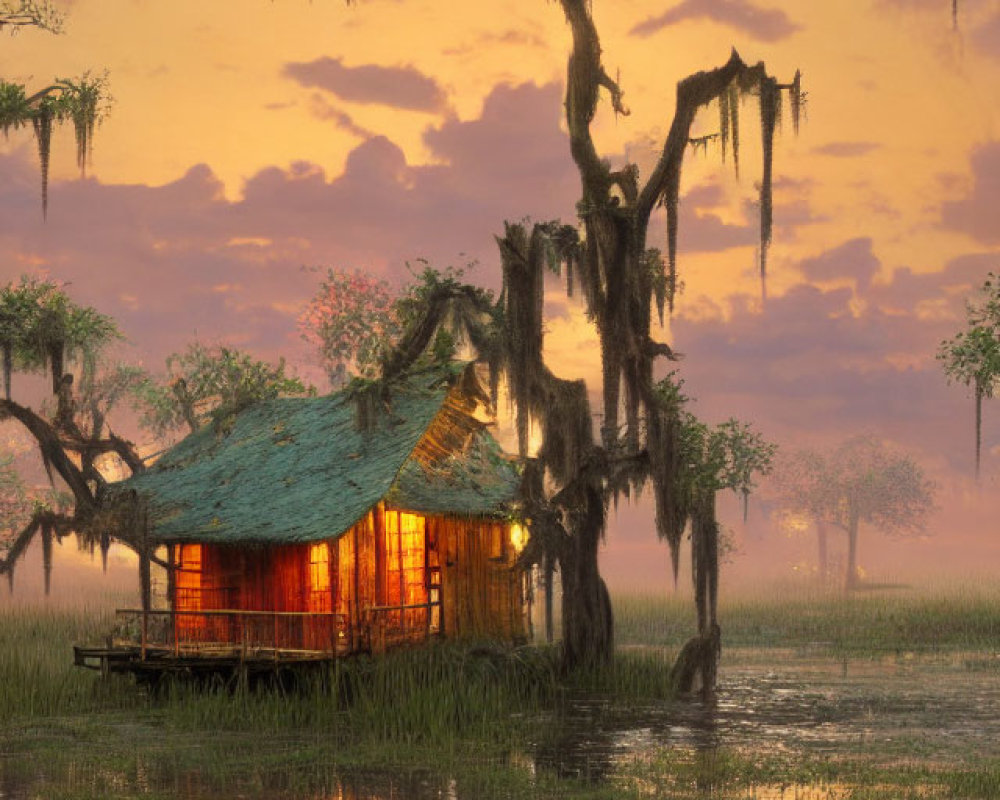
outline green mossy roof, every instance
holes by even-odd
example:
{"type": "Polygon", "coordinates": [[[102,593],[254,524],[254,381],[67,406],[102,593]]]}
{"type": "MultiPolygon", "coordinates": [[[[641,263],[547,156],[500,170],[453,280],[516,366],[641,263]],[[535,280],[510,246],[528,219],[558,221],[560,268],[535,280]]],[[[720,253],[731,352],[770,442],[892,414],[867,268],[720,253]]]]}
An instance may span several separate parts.
{"type": "Polygon", "coordinates": [[[382,498],[394,506],[429,513],[449,513],[468,516],[501,516],[509,514],[517,491],[518,473],[486,431],[477,432],[464,453],[455,455],[428,471],[410,457],[421,436],[441,409],[449,387],[444,381],[426,376],[393,388],[391,410],[381,415],[374,429],[365,433],[356,429],[354,403],[342,393],[318,398],[284,398],[255,405],[237,416],[228,432],[220,435],[210,426],[185,438],[142,474],[113,486],[115,493],[132,488],[148,500],[153,540],[157,542],[268,543],[299,543],[335,537],[348,529],[382,498]]]}

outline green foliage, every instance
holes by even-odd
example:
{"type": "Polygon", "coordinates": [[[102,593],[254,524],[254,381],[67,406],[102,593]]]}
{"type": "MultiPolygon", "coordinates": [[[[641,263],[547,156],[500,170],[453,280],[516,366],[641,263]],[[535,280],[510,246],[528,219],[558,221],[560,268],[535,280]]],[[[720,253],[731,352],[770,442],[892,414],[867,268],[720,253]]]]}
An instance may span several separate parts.
{"type": "Polygon", "coordinates": [[[133,407],[144,411],[144,405],[152,380],[148,372],[142,367],[123,363],[100,365],[96,362],[85,366],[76,393],[76,408],[80,416],[78,420],[81,430],[95,438],[102,435],[104,424],[113,410],[126,400],[130,400],[133,407]]]}
{"type": "Polygon", "coordinates": [[[171,354],[166,361],[168,377],[162,384],[125,374],[124,379],[136,381],[143,410],[142,424],[158,435],[164,435],[186,424],[192,432],[209,422],[224,428],[238,412],[254,404],[281,396],[300,395],[315,395],[315,389],[304,384],[299,378],[286,375],[284,358],[275,365],[261,361],[240,350],[224,347],[209,347],[195,341],[184,352],[171,354]]]}
{"type": "MultiPolygon", "coordinates": [[[[48,172],[53,126],[68,121],[72,122],[75,134],[78,165],[83,173],[89,160],[94,132],[109,110],[112,99],[107,90],[108,78],[106,72],[95,77],[87,72],[77,79],[58,78],[49,85],[29,95],[23,84],[0,80],[0,131],[5,134],[31,124],[36,138],[41,168],[43,214],[47,208],[48,172]]],[[[24,27],[33,27],[60,34],[64,17],[46,0],[0,0],[0,31],[7,26],[13,33],[24,27]]]]}
{"type": "Polygon", "coordinates": [[[22,523],[26,515],[31,509],[32,504],[25,487],[14,465],[13,455],[8,454],[0,454],[0,554],[8,542],[4,532],[9,532],[22,523]]]}
{"type": "MultiPolygon", "coordinates": [[[[416,263],[423,269],[416,269],[409,261],[406,265],[412,277],[411,282],[405,286],[394,304],[394,311],[404,329],[419,319],[427,305],[429,298],[443,289],[458,291],[469,286],[466,280],[466,274],[477,266],[476,262],[471,262],[462,267],[447,266],[443,269],[437,269],[424,259],[417,259],[416,263]]],[[[485,304],[493,302],[493,294],[488,290],[475,287],[476,298],[485,304]]]]}
{"type": "Polygon", "coordinates": [[[12,34],[22,27],[34,27],[54,33],[61,33],[64,16],[47,0],[0,0],[0,32],[5,27],[10,27],[12,34]]]}
{"type": "Polygon", "coordinates": [[[91,307],[75,304],[59,283],[23,275],[18,283],[10,282],[0,290],[0,346],[5,352],[5,382],[9,383],[9,368],[30,372],[39,371],[51,366],[54,373],[61,372],[63,361],[80,360],[86,365],[92,364],[102,349],[111,342],[123,338],[114,320],[91,307]]]}
{"type": "Polygon", "coordinates": [[[1000,380],[1000,283],[994,273],[989,273],[975,300],[966,303],[967,327],[953,338],[941,342],[937,356],[950,382],[955,381],[973,389],[975,398],[975,469],[977,480],[979,475],[981,454],[981,419],[983,398],[991,398],[1000,380]]]}
{"type": "Polygon", "coordinates": [[[678,442],[680,471],[676,479],[678,487],[688,494],[704,491],[711,492],[727,489],[747,495],[755,488],[755,476],[769,474],[778,446],[766,441],[751,425],[732,418],[715,426],[711,426],[701,421],[685,407],[690,398],[683,394],[683,380],[678,378],[675,371],[656,384],[657,401],[675,414],[678,421],[678,442]]]}
{"type": "MultiPolygon", "coordinates": [[[[30,124],[36,138],[40,164],[43,215],[47,210],[49,161],[51,150],[51,139],[54,126],[71,121],[75,132],[77,162],[83,175],[91,153],[93,136],[96,128],[108,113],[112,99],[107,89],[108,81],[107,73],[96,76],[86,72],[77,79],[57,78],[49,85],[29,95],[23,84],[0,80],[0,130],[4,135],[30,124]]],[[[0,0],[0,32],[6,26],[15,31],[22,27],[36,27],[56,33],[61,31],[62,18],[47,1],[21,0],[16,4],[10,0],[0,0]]]]}

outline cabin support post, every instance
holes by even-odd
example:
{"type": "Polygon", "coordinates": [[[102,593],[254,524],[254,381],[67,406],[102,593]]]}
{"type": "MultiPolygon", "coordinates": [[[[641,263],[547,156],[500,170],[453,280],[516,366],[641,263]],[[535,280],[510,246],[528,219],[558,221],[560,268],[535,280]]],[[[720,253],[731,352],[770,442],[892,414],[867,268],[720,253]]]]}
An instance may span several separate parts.
{"type": "MultiPolygon", "coordinates": [[[[352,652],[357,651],[360,645],[360,636],[361,614],[359,594],[359,543],[360,537],[359,526],[353,526],[353,564],[351,568],[353,588],[352,593],[352,599],[353,611],[351,616],[352,620],[351,646],[352,652]]],[[[375,527],[374,520],[378,514],[369,514],[370,526],[375,527]]]]}
{"type": "Polygon", "coordinates": [[[173,544],[167,544],[167,601],[170,612],[169,620],[172,631],[174,656],[179,657],[179,636],[177,616],[176,579],[175,570],[178,558],[178,547],[173,544]]]}
{"type": "Polygon", "coordinates": [[[339,539],[328,540],[327,546],[328,556],[329,590],[329,607],[330,615],[328,619],[328,649],[333,654],[337,653],[339,638],[339,620],[337,600],[339,592],[338,580],[339,576],[339,539]]]}
{"type": "Polygon", "coordinates": [[[148,639],[148,619],[150,607],[150,564],[148,548],[143,542],[140,557],[140,564],[141,620],[141,658],[144,662],[146,658],[148,639]]]}
{"type": "Polygon", "coordinates": [[[137,514],[140,531],[140,578],[141,616],[141,625],[140,656],[142,661],[146,660],[148,640],[148,619],[151,602],[150,553],[148,519],[144,505],[141,505],[137,514]]]}
{"type": "Polygon", "coordinates": [[[546,556],[544,560],[544,600],[545,622],[545,634],[547,643],[552,644],[554,639],[553,612],[553,582],[555,565],[551,556],[546,556]]]}

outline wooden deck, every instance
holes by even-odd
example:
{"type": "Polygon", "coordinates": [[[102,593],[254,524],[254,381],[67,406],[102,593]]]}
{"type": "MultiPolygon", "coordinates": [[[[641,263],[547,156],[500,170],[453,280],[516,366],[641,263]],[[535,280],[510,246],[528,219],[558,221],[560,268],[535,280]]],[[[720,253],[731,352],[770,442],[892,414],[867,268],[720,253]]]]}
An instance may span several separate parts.
{"type": "Polygon", "coordinates": [[[364,626],[352,629],[340,615],[325,613],[221,610],[193,612],[187,611],[121,609],[116,612],[115,630],[104,645],[74,645],[74,665],[107,674],[130,673],[141,683],[156,685],[164,676],[233,679],[268,675],[327,664],[339,658],[359,652],[380,653],[400,645],[425,642],[439,633],[429,625],[433,604],[369,608],[364,626]],[[423,624],[413,625],[410,617],[423,613],[423,624]],[[323,647],[303,647],[304,644],[323,644],[323,647]]]}
{"type": "Polygon", "coordinates": [[[133,675],[140,684],[156,684],[164,677],[207,678],[217,676],[226,681],[236,678],[275,674],[283,670],[320,666],[344,655],[330,652],[274,648],[247,650],[222,643],[185,647],[177,651],[171,648],[147,647],[144,653],[142,647],[124,642],[102,647],[74,645],[74,665],[98,671],[103,675],[125,673],[133,675]]]}

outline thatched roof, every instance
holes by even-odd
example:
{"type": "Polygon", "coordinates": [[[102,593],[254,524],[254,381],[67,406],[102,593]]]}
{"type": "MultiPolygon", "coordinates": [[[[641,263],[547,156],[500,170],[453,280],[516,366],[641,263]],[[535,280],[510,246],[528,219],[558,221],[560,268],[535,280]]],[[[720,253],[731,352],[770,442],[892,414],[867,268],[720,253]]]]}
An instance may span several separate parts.
{"type": "Polygon", "coordinates": [[[209,427],[191,435],[166,452],[148,471],[113,486],[113,494],[133,489],[148,502],[152,540],[157,542],[290,543],[327,539],[342,534],[382,499],[392,506],[421,512],[476,516],[505,516],[511,514],[519,480],[516,468],[503,455],[497,443],[470,414],[471,404],[458,388],[450,388],[450,374],[426,372],[393,387],[389,409],[379,414],[372,430],[362,431],[356,427],[354,402],[342,392],[321,398],[284,398],[256,405],[239,414],[225,435],[209,427]]]}

